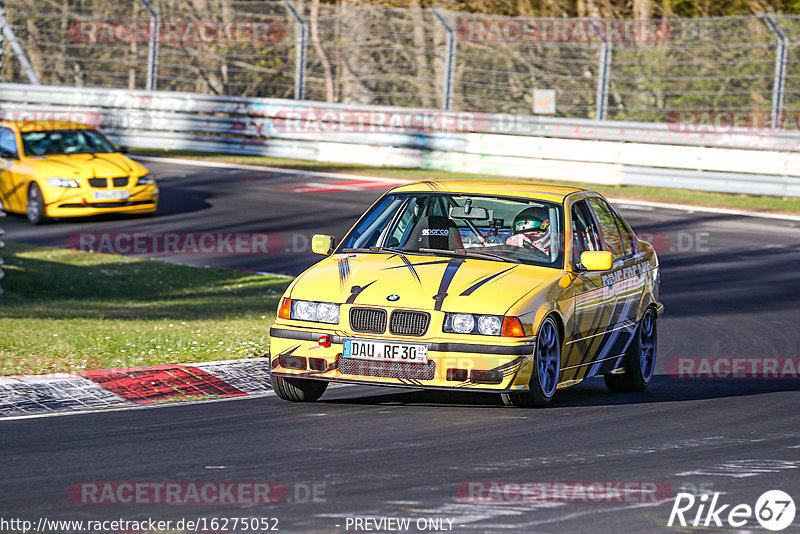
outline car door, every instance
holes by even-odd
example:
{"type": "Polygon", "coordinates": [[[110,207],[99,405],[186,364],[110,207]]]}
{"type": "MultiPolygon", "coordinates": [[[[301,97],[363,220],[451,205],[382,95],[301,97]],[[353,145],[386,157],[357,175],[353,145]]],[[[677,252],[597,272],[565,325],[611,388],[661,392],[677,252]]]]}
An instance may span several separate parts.
{"type": "MultiPolygon", "coordinates": [[[[616,299],[613,282],[620,264],[616,262],[610,271],[588,271],[574,270],[575,276],[572,283],[573,311],[571,319],[568,323],[568,339],[565,345],[566,357],[562,379],[582,379],[588,371],[591,363],[603,356],[603,343],[609,333],[609,329],[615,327],[614,318],[616,299]]],[[[574,203],[571,208],[572,260],[573,266],[579,265],[581,252],[588,251],[607,250],[599,223],[586,198],[574,203]]]]}
{"type": "Polygon", "coordinates": [[[612,252],[613,263],[612,270],[601,273],[601,282],[607,293],[609,307],[603,310],[603,317],[598,319],[606,324],[606,333],[593,345],[596,351],[592,359],[594,366],[587,372],[587,376],[612,370],[614,366],[614,361],[606,361],[624,353],[631,338],[637,310],[638,296],[641,292],[639,280],[634,267],[636,262],[635,249],[631,241],[632,233],[627,225],[623,226],[621,218],[604,199],[597,197],[589,197],[587,202],[591,209],[600,231],[603,249],[612,252]],[[623,234],[622,227],[626,230],[623,234]]]}

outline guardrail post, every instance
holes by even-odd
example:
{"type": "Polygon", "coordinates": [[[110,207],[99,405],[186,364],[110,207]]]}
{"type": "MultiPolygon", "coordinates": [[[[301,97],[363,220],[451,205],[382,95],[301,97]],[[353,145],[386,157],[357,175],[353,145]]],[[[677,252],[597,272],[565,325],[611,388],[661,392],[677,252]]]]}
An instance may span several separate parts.
{"type": "Polygon", "coordinates": [[[12,29],[5,16],[5,8],[0,4],[0,25],[2,29],[3,38],[8,41],[11,48],[18,60],[30,83],[36,85],[41,85],[40,81],[28,59],[23,49],[19,43],[12,29]]]}
{"type": "MultiPolygon", "coordinates": [[[[607,120],[608,91],[610,74],[612,45],[608,41],[603,27],[600,27],[598,32],[602,40],[600,52],[599,68],[596,95],[596,107],[595,120],[607,120]]],[[[592,24],[597,25],[597,21],[592,24]]]]}
{"type": "Polygon", "coordinates": [[[456,49],[457,42],[455,30],[445,17],[443,12],[438,7],[430,9],[442,25],[446,32],[446,36],[445,51],[446,55],[445,62],[445,75],[442,99],[442,109],[447,110],[451,109],[453,90],[456,49]]]}
{"type": "Polygon", "coordinates": [[[148,51],[147,78],[146,79],[146,89],[150,91],[155,91],[157,87],[158,57],[159,53],[159,44],[160,16],[157,10],[152,6],[148,0],[138,0],[148,13],[150,17],[148,51]]]}
{"type": "Polygon", "coordinates": [[[782,120],[781,116],[784,100],[784,93],[787,62],[787,47],[788,39],[785,32],[778,22],[774,14],[770,13],[763,13],[762,19],[766,25],[773,33],[777,40],[774,80],[773,87],[771,116],[772,128],[777,129],[781,127],[782,120]]]}
{"type": "Polygon", "coordinates": [[[290,0],[284,0],[284,4],[294,19],[297,25],[296,48],[295,83],[295,100],[304,100],[305,96],[305,79],[307,56],[307,46],[309,30],[308,24],[296,8],[295,4],[290,0]]]}

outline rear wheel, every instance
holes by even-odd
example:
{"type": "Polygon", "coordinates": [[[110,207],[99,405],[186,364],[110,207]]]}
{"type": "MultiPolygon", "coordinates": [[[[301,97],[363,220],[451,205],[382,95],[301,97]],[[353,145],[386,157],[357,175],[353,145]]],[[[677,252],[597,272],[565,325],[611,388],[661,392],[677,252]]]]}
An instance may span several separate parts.
{"type": "Polygon", "coordinates": [[[38,185],[34,182],[30,186],[28,190],[28,199],[26,212],[27,218],[29,222],[36,225],[41,224],[46,221],[45,206],[41,191],[38,185]]]}
{"type": "Polygon", "coordinates": [[[274,390],[279,398],[289,401],[296,402],[313,402],[319,399],[325,391],[328,385],[328,381],[323,381],[307,379],[302,379],[284,378],[276,376],[271,376],[271,382],[274,390]]]}
{"type": "Polygon", "coordinates": [[[560,375],[561,351],[561,338],[558,326],[552,317],[548,317],[543,322],[537,335],[534,351],[534,367],[530,381],[530,391],[523,393],[501,393],[502,401],[508,406],[529,407],[545,407],[552,399],[556,390],[560,375]]]}
{"type": "Polygon", "coordinates": [[[612,374],[604,376],[606,386],[613,392],[640,392],[645,390],[649,384],[654,373],[657,343],[657,330],[655,313],[652,308],[647,308],[642,317],[624,360],[625,372],[621,374],[612,374]]]}

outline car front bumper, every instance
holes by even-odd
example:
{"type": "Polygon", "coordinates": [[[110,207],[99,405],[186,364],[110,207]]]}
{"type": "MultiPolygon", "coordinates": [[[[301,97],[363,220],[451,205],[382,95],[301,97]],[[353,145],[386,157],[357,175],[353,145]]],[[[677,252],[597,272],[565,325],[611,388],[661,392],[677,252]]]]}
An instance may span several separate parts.
{"type": "Polygon", "coordinates": [[[533,338],[504,339],[502,344],[487,344],[464,343],[450,337],[412,339],[356,334],[324,329],[305,329],[276,325],[270,329],[270,371],[275,376],[402,387],[501,392],[527,392],[532,366],[533,338]],[[357,339],[426,345],[428,349],[428,364],[377,361],[352,358],[342,356],[344,339],[357,339]],[[326,335],[325,343],[319,342],[326,335]]]}

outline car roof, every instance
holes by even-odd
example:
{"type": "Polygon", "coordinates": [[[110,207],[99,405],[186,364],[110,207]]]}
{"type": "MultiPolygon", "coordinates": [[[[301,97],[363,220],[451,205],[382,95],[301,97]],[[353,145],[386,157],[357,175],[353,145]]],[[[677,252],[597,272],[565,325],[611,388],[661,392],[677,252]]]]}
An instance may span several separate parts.
{"type": "Polygon", "coordinates": [[[31,120],[11,121],[7,120],[0,122],[0,126],[16,129],[22,132],[33,131],[45,131],[71,129],[96,129],[93,126],[78,122],[55,120],[31,120]]]}
{"type": "Polygon", "coordinates": [[[519,197],[558,202],[563,202],[564,198],[570,194],[587,190],[575,187],[546,184],[523,178],[513,180],[500,178],[496,179],[486,178],[488,179],[469,179],[422,181],[414,182],[398,186],[391,191],[396,192],[427,192],[434,191],[439,192],[473,194],[484,194],[489,193],[504,196],[519,197]]]}

